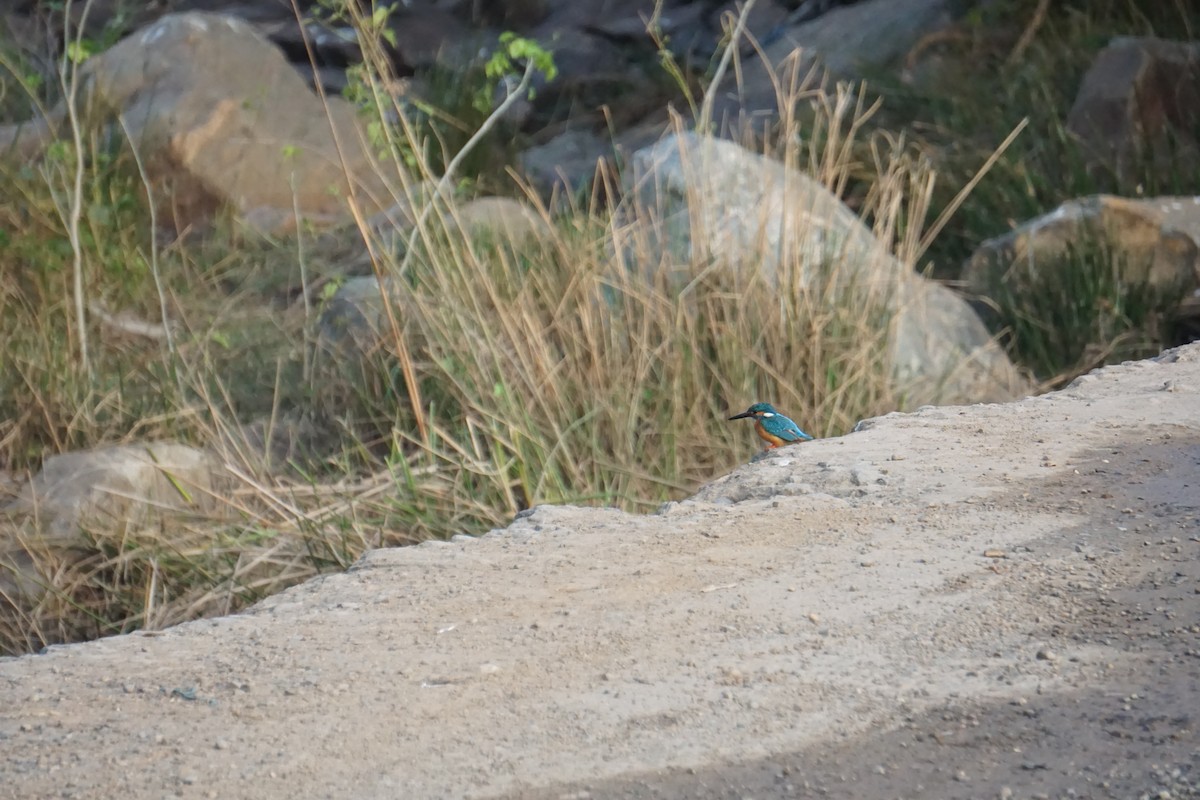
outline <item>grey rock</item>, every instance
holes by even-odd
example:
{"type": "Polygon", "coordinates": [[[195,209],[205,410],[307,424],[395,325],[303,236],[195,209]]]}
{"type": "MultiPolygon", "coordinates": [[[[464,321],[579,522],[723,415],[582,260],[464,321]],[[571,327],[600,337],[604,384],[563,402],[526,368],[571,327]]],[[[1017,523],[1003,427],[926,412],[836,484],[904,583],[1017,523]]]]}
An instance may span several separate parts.
{"type": "Polygon", "coordinates": [[[755,270],[779,285],[783,268],[796,271],[786,279],[806,288],[830,280],[880,298],[891,315],[888,353],[895,389],[908,405],[1003,401],[1025,395],[1030,389],[965,300],[941,284],[925,279],[895,258],[849,208],[817,181],[802,173],[729,142],[688,133],[669,137],[632,157],[632,207],[612,229],[614,247],[629,261],[645,254],[661,254],[633,268],[646,270],[710,259],[736,272],[755,270]]]}
{"type": "MultiPolygon", "coordinates": [[[[120,120],[118,131],[129,136],[149,166],[178,224],[204,222],[216,206],[229,205],[252,227],[276,234],[295,228],[300,219],[315,224],[340,224],[351,218],[348,198],[352,196],[366,217],[395,205],[400,194],[386,167],[375,162],[367,136],[359,126],[354,108],[339,97],[319,98],[279,50],[248,24],[234,17],[201,13],[169,14],[85,62],[82,98],[98,122],[120,120]]],[[[0,127],[0,152],[10,142],[26,157],[47,144],[55,122],[65,115],[60,107],[49,122],[0,127]]]]}
{"type": "Polygon", "coordinates": [[[205,451],[171,441],[113,446],[46,457],[42,470],[0,512],[0,600],[19,605],[33,605],[53,582],[56,568],[92,555],[97,539],[125,535],[126,531],[162,524],[171,514],[216,514],[222,510],[221,496],[229,482],[219,459],[205,451]]]}
{"type": "Polygon", "coordinates": [[[762,58],[748,59],[736,80],[729,78],[727,90],[719,95],[714,111],[714,122],[720,124],[723,120],[735,129],[746,123],[776,118],[778,114],[777,76],[788,82],[787,76],[794,72],[803,78],[816,65],[837,79],[856,80],[866,77],[866,72],[899,59],[923,36],[953,22],[953,0],[864,0],[856,3],[825,9],[818,17],[772,32],[762,58]]]}
{"type": "Polygon", "coordinates": [[[321,312],[318,323],[318,341],[320,350],[337,356],[356,353],[360,356],[372,353],[377,349],[388,327],[387,304],[391,302],[394,313],[399,313],[400,293],[397,289],[399,285],[394,279],[386,278],[381,282],[376,276],[353,277],[344,282],[327,302],[321,312]]]}
{"type": "Polygon", "coordinates": [[[613,148],[607,139],[587,129],[573,129],[558,135],[546,142],[526,149],[518,156],[521,170],[534,188],[541,194],[548,197],[560,193],[570,196],[589,185],[595,177],[598,165],[611,158],[613,148]]]}
{"type": "Polygon", "coordinates": [[[1131,285],[1145,285],[1164,298],[1185,299],[1200,283],[1200,196],[1135,199],[1099,195],[1070,201],[1051,212],[1024,223],[1009,233],[983,242],[965,265],[963,277],[973,294],[993,298],[1004,288],[1026,288],[1045,278],[1051,270],[1061,265],[1072,250],[1105,245],[1120,262],[1124,271],[1121,279],[1131,285]]]}
{"type": "Polygon", "coordinates": [[[1200,163],[1200,141],[1195,133],[1200,129],[1200,43],[1136,37],[1116,37],[1097,56],[1085,76],[1067,120],[1067,127],[1090,148],[1093,168],[1131,178],[1147,160],[1160,168],[1184,172],[1200,163]]]}
{"type": "Polygon", "coordinates": [[[165,512],[210,512],[218,509],[225,479],[222,464],[212,453],[183,444],[168,441],[151,443],[119,445],[46,457],[42,470],[22,489],[18,497],[0,511],[8,521],[33,521],[40,543],[72,547],[79,544],[81,531],[97,534],[119,527],[142,525],[165,512]]]}
{"type": "Polygon", "coordinates": [[[526,204],[515,199],[503,197],[481,197],[464,202],[457,207],[452,215],[453,221],[471,238],[485,238],[494,243],[503,241],[513,245],[525,244],[531,241],[547,241],[554,233],[545,217],[526,204]]]}

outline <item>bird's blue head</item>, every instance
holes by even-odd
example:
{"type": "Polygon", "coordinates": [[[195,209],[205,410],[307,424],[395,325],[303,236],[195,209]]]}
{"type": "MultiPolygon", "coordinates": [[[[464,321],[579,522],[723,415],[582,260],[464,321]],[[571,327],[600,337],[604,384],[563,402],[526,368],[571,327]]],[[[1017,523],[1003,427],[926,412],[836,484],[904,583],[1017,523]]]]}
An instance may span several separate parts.
{"type": "Polygon", "coordinates": [[[728,418],[731,420],[746,418],[760,418],[764,416],[773,416],[779,414],[771,404],[762,402],[756,402],[749,407],[746,411],[742,413],[728,418]]]}

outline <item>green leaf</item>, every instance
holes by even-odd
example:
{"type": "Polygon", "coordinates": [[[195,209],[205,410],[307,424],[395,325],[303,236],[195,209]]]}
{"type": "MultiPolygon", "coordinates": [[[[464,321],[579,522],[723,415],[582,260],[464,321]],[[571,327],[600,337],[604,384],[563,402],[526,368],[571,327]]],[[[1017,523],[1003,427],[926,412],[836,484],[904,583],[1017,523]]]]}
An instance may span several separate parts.
{"type": "Polygon", "coordinates": [[[77,64],[81,63],[94,54],[94,44],[89,40],[81,39],[68,43],[66,53],[68,58],[72,63],[77,64]]]}

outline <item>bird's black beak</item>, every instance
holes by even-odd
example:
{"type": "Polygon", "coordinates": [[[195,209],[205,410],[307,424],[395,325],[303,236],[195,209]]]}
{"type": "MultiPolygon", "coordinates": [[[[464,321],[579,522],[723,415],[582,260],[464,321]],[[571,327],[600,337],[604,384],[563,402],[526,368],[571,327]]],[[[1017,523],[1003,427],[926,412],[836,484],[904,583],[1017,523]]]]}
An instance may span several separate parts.
{"type": "Polygon", "coordinates": [[[747,411],[728,418],[730,421],[739,419],[752,417],[754,416],[753,412],[747,411]]]}

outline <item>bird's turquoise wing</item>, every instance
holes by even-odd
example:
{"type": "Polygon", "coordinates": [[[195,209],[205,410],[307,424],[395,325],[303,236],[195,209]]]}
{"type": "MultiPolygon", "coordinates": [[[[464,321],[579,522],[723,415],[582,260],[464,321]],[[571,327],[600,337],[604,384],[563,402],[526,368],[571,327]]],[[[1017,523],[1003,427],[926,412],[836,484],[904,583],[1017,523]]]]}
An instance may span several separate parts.
{"type": "Polygon", "coordinates": [[[777,424],[771,427],[771,432],[785,440],[791,442],[811,440],[813,437],[803,431],[795,422],[788,418],[781,415],[774,418],[770,421],[777,424]]]}

